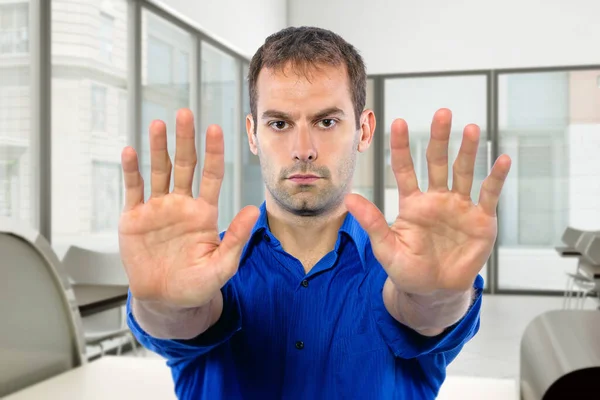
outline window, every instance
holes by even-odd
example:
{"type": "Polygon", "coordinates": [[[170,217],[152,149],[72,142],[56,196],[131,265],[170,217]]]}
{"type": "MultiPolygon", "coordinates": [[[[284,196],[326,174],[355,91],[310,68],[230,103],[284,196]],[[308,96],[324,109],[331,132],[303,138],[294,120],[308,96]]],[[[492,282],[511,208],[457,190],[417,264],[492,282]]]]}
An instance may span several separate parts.
{"type": "MultiPolygon", "coordinates": [[[[374,200],[373,186],[374,184],[374,154],[373,145],[365,152],[357,152],[356,168],[355,169],[353,179],[353,192],[361,195],[370,201],[374,200]]],[[[374,81],[368,78],[367,83],[366,100],[365,109],[373,109],[374,105],[374,81]]]]}
{"type": "Polygon", "coordinates": [[[120,92],[119,95],[118,111],[119,127],[119,134],[123,140],[127,140],[128,122],[128,112],[127,114],[128,101],[127,92],[120,92]]]}
{"type": "Polygon", "coordinates": [[[0,216],[5,217],[12,217],[19,218],[18,212],[19,198],[19,185],[18,174],[19,164],[16,160],[11,162],[4,162],[0,161],[0,216]]]}
{"type": "MultiPolygon", "coordinates": [[[[149,11],[144,9],[142,13],[142,30],[143,34],[142,43],[146,43],[142,48],[142,75],[143,79],[142,96],[142,136],[140,153],[142,175],[144,179],[145,198],[150,197],[150,149],[148,137],[149,124],[156,119],[164,121],[167,127],[167,144],[170,157],[174,162],[175,150],[175,118],[178,110],[182,108],[194,109],[194,95],[191,91],[195,83],[191,60],[195,57],[195,50],[197,46],[193,35],[149,11]]],[[[193,184],[193,190],[196,195],[198,185],[193,184]]],[[[200,119],[200,115],[195,115],[196,122],[200,119]]],[[[197,146],[197,150],[200,154],[201,146],[197,146]]],[[[173,186],[173,179],[171,179],[171,189],[173,186]]],[[[199,163],[202,158],[199,153],[199,163]]]]}
{"type": "Polygon", "coordinates": [[[600,176],[600,163],[596,162],[600,143],[600,92],[596,84],[598,70],[566,71],[503,73],[498,76],[498,145],[501,153],[508,153],[513,159],[511,171],[505,183],[499,204],[498,259],[498,287],[507,290],[564,290],[565,274],[574,272],[576,259],[559,257],[554,247],[562,244],[561,237],[567,227],[585,230],[597,230],[600,225],[600,214],[597,206],[600,195],[600,185],[595,184],[600,176]]]}
{"type": "Polygon", "coordinates": [[[91,90],[91,131],[101,132],[106,131],[106,121],[107,91],[106,87],[104,87],[93,84],[91,90]]]}
{"type": "MultiPolygon", "coordinates": [[[[241,194],[242,207],[248,205],[260,206],[265,199],[265,190],[258,156],[254,155],[250,150],[249,146],[245,119],[247,115],[251,113],[249,97],[249,88],[246,78],[243,85],[243,103],[242,114],[240,120],[241,127],[240,128],[242,152],[242,171],[241,194]]],[[[244,78],[248,73],[248,64],[244,64],[243,68],[244,78]]]]}
{"type": "Polygon", "coordinates": [[[32,118],[30,76],[29,43],[29,5],[27,1],[14,2],[0,1],[0,216],[15,217],[32,228],[38,229],[38,219],[35,210],[39,196],[36,176],[39,169],[35,155],[35,135],[31,137],[32,118]]]}
{"type": "Polygon", "coordinates": [[[28,3],[18,3],[14,4],[0,4],[0,54],[23,54],[28,53],[29,47],[29,21],[28,14],[29,10],[28,3]]]}
{"type": "Polygon", "coordinates": [[[92,200],[93,207],[92,216],[92,232],[96,232],[109,231],[118,229],[118,222],[123,205],[123,195],[122,172],[120,164],[106,162],[92,161],[92,189],[93,187],[92,200]]]}
{"type": "Polygon", "coordinates": [[[114,34],[114,18],[104,13],[100,13],[100,28],[99,32],[100,36],[100,57],[102,61],[108,62],[112,61],[113,48],[114,34]]]}
{"type": "Polygon", "coordinates": [[[118,219],[122,210],[123,200],[122,176],[120,164],[122,150],[126,144],[128,79],[126,64],[129,44],[127,40],[128,0],[103,0],[99,2],[57,4],[51,11],[52,36],[52,206],[52,247],[61,255],[69,246],[75,245],[99,251],[118,252],[118,219]]]}
{"type": "Polygon", "coordinates": [[[179,51],[177,67],[177,75],[175,78],[175,83],[181,85],[185,85],[189,83],[189,68],[190,62],[188,53],[184,51],[179,51]]]}
{"type": "Polygon", "coordinates": [[[202,75],[201,79],[202,111],[202,126],[200,131],[204,136],[209,124],[217,124],[223,129],[225,154],[225,171],[219,199],[219,230],[225,230],[238,210],[235,209],[234,198],[236,194],[235,181],[235,146],[239,143],[234,136],[239,134],[240,126],[238,122],[241,118],[238,108],[239,96],[238,86],[239,76],[239,61],[203,41],[202,46],[202,75]]]}
{"type": "Polygon", "coordinates": [[[156,85],[167,85],[172,83],[172,56],[173,48],[164,41],[151,35],[148,38],[148,49],[147,58],[148,62],[147,66],[148,78],[148,83],[156,85]]]}

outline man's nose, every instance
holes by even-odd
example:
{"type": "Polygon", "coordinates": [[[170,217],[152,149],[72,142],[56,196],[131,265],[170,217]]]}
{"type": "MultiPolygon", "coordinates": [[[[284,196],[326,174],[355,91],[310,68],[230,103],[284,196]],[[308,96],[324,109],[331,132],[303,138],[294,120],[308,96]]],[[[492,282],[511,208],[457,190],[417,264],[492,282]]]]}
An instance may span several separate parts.
{"type": "Polygon", "coordinates": [[[295,161],[312,162],[317,159],[317,151],[312,140],[310,132],[309,127],[304,125],[305,126],[300,126],[296,134],[296,138],[292,152],[292,156],[295,161]]]}

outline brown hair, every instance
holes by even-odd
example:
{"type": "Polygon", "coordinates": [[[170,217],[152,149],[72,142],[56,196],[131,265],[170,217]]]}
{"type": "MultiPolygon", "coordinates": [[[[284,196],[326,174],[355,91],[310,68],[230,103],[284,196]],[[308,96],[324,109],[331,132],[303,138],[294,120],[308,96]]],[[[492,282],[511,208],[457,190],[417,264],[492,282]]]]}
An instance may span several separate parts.
{"type": "Polygon", "coordinates": [[[314,27],[288,27],[267,37],[264,44],[257,51],[252,58],[249,66],[248,79],[251,112],[256,126],[257,122],[257,84],[258,76],[262,68],[285,68],[290,62],[297,73],[307,76],[310,68],[316,68],[320,65],[346,66],[354,109],[356,124],[356,129],[360,129],[360,116],[365,106],[366,98],[366,69],[363,59],[355,48],[338,35],[328,30],[314,27]]]}

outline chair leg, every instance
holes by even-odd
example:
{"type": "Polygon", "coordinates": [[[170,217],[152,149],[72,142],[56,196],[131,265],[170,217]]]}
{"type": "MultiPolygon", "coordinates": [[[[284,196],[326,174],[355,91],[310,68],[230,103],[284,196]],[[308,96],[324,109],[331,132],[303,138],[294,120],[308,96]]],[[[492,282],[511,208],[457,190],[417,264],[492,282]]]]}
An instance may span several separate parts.
{"type": "Polygon", "coordinates": [[[585,301],[587,298],[588,291],[587,290],[583,290],[580,292],[578,306],[577,308],[581,310],[583,310],[583,306],[585,305],[585,301]]]}
{"type": "Polygon", "coordinates": [[[575,281],[573,278],[568,278],[567,282],[565,300],[563,305],[565,309],[567,309],[571,307],[571,302],[576,300],[572,298],[577,295],[577,292],[574,293],[574,289],[575,281]]]}
{"type": "Polygon", "coordinates": [[[136,342],[134,337],[133,334],[129,333],[128,335],[131,343],[132,349],[132,351],[134,355],[135,356],[139,355],[137,353],[137,351],[136,342]]]}

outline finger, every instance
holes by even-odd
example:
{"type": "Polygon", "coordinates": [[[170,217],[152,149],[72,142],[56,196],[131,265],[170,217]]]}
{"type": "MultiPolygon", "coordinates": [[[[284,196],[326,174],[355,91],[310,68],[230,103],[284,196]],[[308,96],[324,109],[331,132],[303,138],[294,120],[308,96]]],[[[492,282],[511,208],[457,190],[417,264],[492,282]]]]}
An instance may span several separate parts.
{"type": "MultiPolygon", "coordinates": [[[[380,210],[372,203],[362,196],[357,194],[348,194],[345,198],[345,204],[348,210],[354,217],[368,234],[374,249],[388,246],[392,248],[394,237],[389,226],[380,210]]],[[[380,260],[382,263],[386,260],[380,260]]]]}
{"type": "Polygon", "coordinates": [[[200,186],[200,198],[212,205],[218,207],[218,202],[220,190],[224,174],[224,142],[222,130],[218,125],[212,125],[207,128],[206,138],[204,166],[200,186]]]}
{"type": "Polygon", "coordinates": [[[122,152],[121,158],[125,187],[125,200],[124,211],[129,211],[139,204],[144,203],[144,186],[143,179],[140,173],[137,154],[132,147],[128,146],[122,152]]]}
{"type": "Polygon", "coordinates": [[[197,162],[197,155],[195,145],[195,139],[194,120],[193,113],[188,109],[182,109],[177,113],[176,122],[176,149],[174,167],[174,192],[180,194],[192,196],[192,187],[194,172],[197,162]]]}
{"type": "Polygon", "coordinates": [[[410,150],[409,142],[408,129],[406,122],[401,119],[396,119],[392,124],[390,141],[392,170],[393,170],[396,180],[400,197],[407,197],[419,190],[418,183],[410,150]]]}
{"type": "Polygon", "coordinates": [[[170,179],[172,166],[167,147],[167,135],[165,122],[156,120],[151,123],[150,130],[150,148],[151,170],[151,197],[160,197],[169,193],[170,179]]]}
{"type": "Polygon", "coordinates": [[[435,114],[431,126],[431,135],[426,154],[427,159],[429,183],[428,191],[448,191],[448,147],[451,125],[452,113],[447,109],[440,109],[435,114]]]}
{"type": "Polygon", "coordinates": [[[479,146],[480,130],[477,125],[472,124],[465,127],[461,146],[457,157],[453,165],[453,174],[452,191],[465,196],[470,197],[473,183],[475,162],[479,146]]]}
{"type": "Polygon", "coordinates": [[[234,275],[239,264],[242,251],[249,239],[252,231],[259,217],[260,213],[259,209],[254,206],[246,206],[235,216],[228,228],[217,250],[219,254],[219,259],[223,261],[219,263],[223,268],[220,272],[222,282],[226,282],[230,277],[234,275]]]}
{"type": "Polygon", "coordinates": [[[491,216],[495,217],[497,206],[501,191],[510,169],[511,163],[510,157],[506,155],[501,155],[496,161],[489,176],[483,181],[479,199],[478,207],[481,207],[484,212],[491,216]]]}

